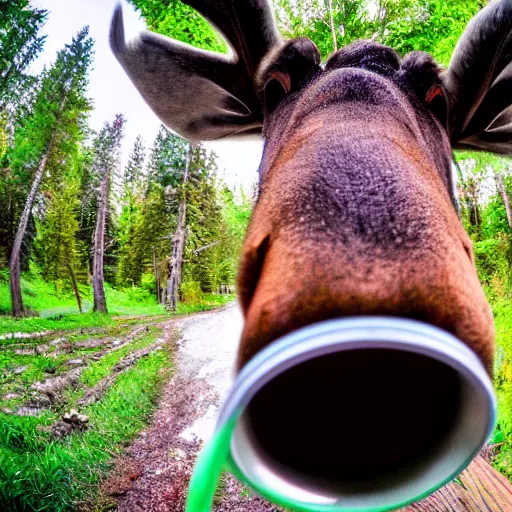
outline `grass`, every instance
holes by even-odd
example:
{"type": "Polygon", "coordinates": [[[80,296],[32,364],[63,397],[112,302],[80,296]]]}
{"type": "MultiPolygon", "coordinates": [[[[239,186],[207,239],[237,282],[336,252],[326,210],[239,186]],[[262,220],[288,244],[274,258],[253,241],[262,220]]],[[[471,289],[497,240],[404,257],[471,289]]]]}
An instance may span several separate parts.
{"type": "Polygon", "coordinates": [[[85,371],[81,375],[80,379],[83,384],[90,387],[94,386],[103,378],[109,375],[116,363],[132,352],[146,347],[152,344],[158,337],[159,332],[154,332],[149,335],[147,335],[138,340],[133,342],[126,346],[107,354],[98,361],[89,365],[85,371]]]}
{"type": "Polygon", "coordinates": [[[56,419],[55,412],[48,411],[38,418],[9,416],[0,414],[0,510],[7,512],[14,511],[62,511],[75,510],[84,504],[92,501],[97,494],[99,483],[110,467],[111,461],[147,423],[162,384],[169,376],[171,365],[171,353],[167,350],[160,350],[139,361],[133,368],[118,376],[113,386],[101,401],[85,408],[82,412],[88,415],[90,428],[82,434],[74,434],[62,442],[52,441],[42,427],[49,425],[56,419]]]}
{"type": "Polygon", "coordinates": [[[494,461],[494,466],[512,481],[512,304],[507,300],[501,300],[493,303],[493,311],[495,320],[497,339],[497,354],[495,366],[495,388],[498,400],[498,422],[492,441],[498,445],[497,455],[494,461]]]}
{"type": "MultiPolygon", "coordinates": [[[[121,316],[153,316],[169,314],[163,305],[157,303],[156,299],[140,288],[130,288],[123,290],[117,290],[105,283],[105,289],[108,311],[108,315],[91,313],[90,309],[92,304],[90,297],[84,299],[84,314],[79,314],[74,297],[71,293],[65,294],[56,291],[52,284],[44,282],[37,272],[22,274],[22,287],[25,306],[38,316],[16,319],[9,316],[11,306],[7,272],[3,271],[0,275],[0,335],[16,332],[26,333],[50,330],[63,330],[85,328],[106,328],[115,324],[114,317],[121,316]]],[[[203,294],[200,303],[179,303],[177,314],[180,315],[209,310],[219,307],[234,299],[234,295],[203,294]]],[[[90,295],[90,291],[86,289],[85,294],[90,295]]]]}
{"type": "MultiPolygon", "coordinates": [[[[7,316],[0,316],[0,335],[17,332],[25,333],[38,332],[49,330],[66,330],[84,328],[103,328],[115,325],[111,315],[107,315],[94,313],[85,313],[83,314],[70,314],[48,318],[32,317],[17,319],[7,316]]],[[[0,344],[6,341],[0,340],[0,344]]],[[[17,340],[6,340],[10,342],[17,340]]]]}
{"type": "MultiPolygon", "coordinates": [[[[94,502],[100,483],[110,468],[113,459],[147,423],[162,385],[169,376],[172,360],[169,349],[156,351],[141,359],[130,369],[118,375],[101,401],[80,410],[89,417],[89,427],[85,432],[74,434],[62,441],[51,440],[48,429],[62,414],[72,408],[84,394],[85,387],[92,387],[111,372],[116,363],[128,354],[151,344],[161,335],[161,328],[151,324],[159,314],[163,319],[173,316],[140,289],[116,290],[106,285],[106,294],[109,314],[77,313],[73,296],[59,294],[36,274],[24,274],[22,281],[25,303],[32,311],[41,315],[16,320],[1,312],[9,313],[10,307],[8,283],[4,272],[0,278],[0,334],[53,331],[47,338],[0,338],[0,407],[14,408],[26,402],[31,384],[70,370],[67,361],[93,354],[107,347],[85,347],[52,357],[53,347],[45,354],[17,354],[8,347],[13,344],[36,346],[62,336],[71,344],[87,339],[124,337],[130,326],[148,323],[149,332],[143,331],[129,345],[110,352],[97,361],[89,360],[89,366],[82,371],[78,388],[64,390],[63,401],[55,403],[36,417],[22,417],[0,413],[0,511],[68,511],[80,509],[94,502]],[[20,375],[14,375],[13,370],[20,366],[27,366],[20,375]],[[18,393],[18,397],[1,398],[11,392],[18,393]]],[[[217,308],[232,300],[233,296],[206,295],[199,304],[180,303],[176,316],[217,308]]]]}
{"type": "Polygon", "coordinates": [[[178,303],[177,311],[177,315],[183,315],[188,314],[215,309],[235,300],[235,294],[227,295],[204,294],[200,303],[192,304],[184,302],[178,303]]]}

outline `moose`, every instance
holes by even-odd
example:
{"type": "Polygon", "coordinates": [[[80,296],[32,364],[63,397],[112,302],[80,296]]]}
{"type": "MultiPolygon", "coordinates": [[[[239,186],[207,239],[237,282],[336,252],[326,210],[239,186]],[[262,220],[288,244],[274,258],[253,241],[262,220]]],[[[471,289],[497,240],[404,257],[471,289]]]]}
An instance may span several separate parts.
{"type": "MultiPolygon", "coordinates": [[[[452,166],[454,148],[512,154],[512,0],[493,0],[472,19],[458,43],[448,69],[442,69],[429,54],[416,50],[402,57],[391,48],[372,41],[358,41],[338,50],[323,64],[315,44],[305,37],[284,41],[278,33],[271,4],[264,0],[183,0],[219,30],[233,50],[231,56],[200,50],[148,31],[132,42],[126,43],[120,8],[114,14],[110,41],[113,52],[149,106],[167,126],[192,142],[261,135],[265,143],[259,171],[259,194],[245,239],[238,280],[238,292],[245,319],[237,363],[239,371],[260,351],[284,335],[308,325],[332,318],[376,315],[414,319],[439,327],[466,343],[491,374],[495,334],[492,314],[478,279],[472,245],[458,217],[452,166]]],[[[333,476],[333,460],[342,461],[334,476],[366,474],[378,479],[386,463],[398,464],[427,441],[432,432],[445,430],[457,399],[452,374],[431,365],[416,366],[398,356],[380,354],[363,362],[337,360],[316,367],[307,375],[298,375],[274,389],[255,424],[269,453],[282,462],[292,458],[303,471],[310,467],[317,477],[333,476]],[[308,420],[307,406],[323,412],[322,419],[308,420]],[[350,379],[365,368],[365,381],[351,386],[350,379]],[[390,407],[389,394],[405,405],[390,407]],[[331,375],[327,386],[315,387],[327,374],[331,375]],[[347,412],[340,425],[338,408],[347,412]],[[305,438],[314,439],[313,445],[304,448],[305,438]],[[303,412],[292,412],[291,401],[303,412]],[[355,439],[374,439],[358,444],[355,439]]]]}

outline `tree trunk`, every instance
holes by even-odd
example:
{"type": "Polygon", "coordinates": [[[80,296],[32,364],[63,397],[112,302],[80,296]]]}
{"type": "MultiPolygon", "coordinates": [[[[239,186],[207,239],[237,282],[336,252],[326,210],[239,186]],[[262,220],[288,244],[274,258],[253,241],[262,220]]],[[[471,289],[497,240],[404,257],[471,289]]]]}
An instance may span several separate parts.
{"type": "Polygon", "coordinates": [[[185,171],[182,186],[182,198],[179,206],[176,230],[173,237],[172,250],[169,273],[169,278],[167,282],[167,307],[170,311],[175,312],[177,308],[178,296],[181,283],[183,259],[186,231],[187,207],[187,197],[186,188],[189,176],[189,171],[191,156],[192,146],[189,145],[186,161],[185,171]]]}
{"type": "Polygon", "coordinates": [[[337,45],[336,30],[335,31],[334,19],[332,3],[332,0],[329,0],[329,4],[330,22],[333,41],[333,46],[335,53],[338,49],[337,45]]]}
{"type": "Polygon", "coordinates": [[[9,264],[10,270],[10,287],[12,307],[12,315],[15,317],[20,317],[25,315],[21,290],[20,277],[20,259],[22,242],[25,235],[27,226],[34,202],[45,171],[48,159],[52,150],[54,136],[52,135],[46,151],[42,156],[39,162],[18,226],[13,245],[9,264]]]}
{"type": "Polygon", "coordinates": [[[460,474],[458,478],[459,483],[453,481],[422,501],[409,506],[398,512],[468,512],[501,511],[512,510],[512,486],[506,478],[491,467],[482,457],[478,456],[465,471],[460,474]]]}
{"type": "Polygon", "coordinates": [[[68,259],[66,257],[66,265],[70,274],[70,275],[72,286],[77,303],[78,307],[80,313],[83,313],[81,299],[78,288],[74,271],[73,270],[72,266],[68,259]]]}
{"type": "Polygon", "coordinates": [[[108,313],[104,288],[104,263],[105,241],[106,218],[108,203],[108,196],[111,167],[106,165],[101,179],[100,194],[94,238],[93,271],[92,279],[94,303],[93,312],[108,313]]]}
{"type": "Polygon", "coordinates": [[[161,302],[160,281],[158,273],[156,255],[156,250],[154,246],[152,249],[153,263],[153,267],[155,279],[155,283],[157,299],[158,303],[162,303],[161,302]]]}
{"type": "Polygon", "coordinates": [[[510,202],[510,197],[506,189],[504,184],[502,175],[496,172],[495,177],[498,191],[503,201],[505,208],[509,227],[512,229],[512,210],[510,202]]]}

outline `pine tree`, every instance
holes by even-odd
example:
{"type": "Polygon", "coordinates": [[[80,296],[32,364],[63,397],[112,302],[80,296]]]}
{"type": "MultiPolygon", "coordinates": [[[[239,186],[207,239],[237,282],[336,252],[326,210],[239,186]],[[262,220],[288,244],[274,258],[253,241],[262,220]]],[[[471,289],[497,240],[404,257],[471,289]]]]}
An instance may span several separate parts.
{"type": "Polygon", "coordinates": [[[65,155],[74,150],[77,140],[81,139],[90,105],[89,100],[85,97],[88,81],[88,72],[92,59],[93,40],[88,36],[88,27],[80,31],[71,43],[58,53],[55,64],[49,69],[44,71],[32,114],[16,132],[14,144],[10,157],[12,173],[22,175],[29,171],[32,181],[18,225],[10,256],[10,284],[13,315],[17,317],[24,314],[20,282],[20,251],[31,215],[33,206],[45,173],[50,170],[53,175],[61,170],[65,155]]]}
{"type": "Polygon", "coordinates": [[[94,239],[94,250],[92,274],[94,305],[94,312],[107,313],[107,308],[104,287],[104,269],[105,243],[107,223],[108,202],[112,175],[119,166],[120,150],[125,122],[123,115],[118,114],[112,124],[106,123],[94,142],[95,153],[94,158],[94,166],[100,178],[100,187],[94,239]]]}
{"type": "Polygon", "coordinates": [[[120,286],[139,284],[141,273],[140,262],[137,260],[134,248],[135,244],[136,226],[141,213],[142,203],[143,198],[142,193],[144,178],[145,148],[141,137],[139,136],[136,140],[123,176],[123,187],[122,210],[119,222],[119,261],[117,281],[120,286]]]}
{"type": "Polygon", "coordinates": [[[40,36],[38,32],[46,20],[48,14],[46,10],[31,8],[29,0],[21,0],[9,1],[1,0],[0,5],[0,111],[4,110],[8,103],[15,103],[26,85],[33,78],[25,73],[30,64],[42,50],[46,36],[40,36]]]}

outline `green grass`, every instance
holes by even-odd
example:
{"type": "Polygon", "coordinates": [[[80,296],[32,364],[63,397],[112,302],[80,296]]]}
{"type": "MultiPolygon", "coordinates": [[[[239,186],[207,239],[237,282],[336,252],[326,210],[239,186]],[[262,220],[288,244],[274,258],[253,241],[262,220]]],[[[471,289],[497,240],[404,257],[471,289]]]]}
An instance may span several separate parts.
{"type": "Polygon", "coordinates": [[[133,368],[120,375],[103,400],[84,409],[90,420],[90,427],[85,433],[72,435],[63,442],[52,441],[41,427],[51,424],[55,419],[55,413],[48,412],[37,418],[0,415],[0,510],[7,512],[14,511],[64,511],[75,510],[82,504],[93,501],[97,493],[99,482],[111,466],[111,461],[147,423],[162,384],[168,377],[171,366],[171,354],[166,350],[155,352],[139,361],[133,368]]]}
{"type": "MultiPolygon", "coordinates": [[[[105,283],[105,291],[108,311],[108,315],[95,314],[90,311],[91,305],[90,289],[85,289],[88,297],[84,298],[84,314],[79,314],[73,294],[57,293],[52,284],[44,282],[36,272],[23,274],[21,281],[25,306],[34,314],[39,315],[16,320],[9,316],[11,306],[7,271],[0,273],[0,335],[15,332],[27,333],[48,330],[62,330],[83,328],[108,327],[114,325],[113,317],[120,316],[155,316],[168,314],[163,305],[157,303],[156,299],[140,288],[130,288],[123,290],[117,290],[105,283]]],[[[199,304],[179,303],[177,314],[179,315],[210,310],[221,306],[234,299],[233,295],[226,295],[204,294],[199,304]]]]}
{"type": "MultiPolygon", "coordinates": [[[[72,314],[46,318],[33,317],[17,319],[7,316],[0,316],[0,335],[17,332],[28,333],[49,330],[64,330],[84,328],[103,328],[113,326],[114,322],[111,315],[107,315],[92,313],[85,313],[83,314],[72,314]]],[[[16,340],[0,340],[0,344],[7,343],[16,342],[16,340]]]]}
{"type": "Polygon", "coordinates": [[[210,310],[215,309],[235,300],[235,295],[225,295],[207,294],[203,294],[202,302],[198,304],[191,304],[182,302],[178,303],[177,312],[178,315],[190,314],[196,312],[206,311],[210,310]]]}
{"type": "Polygon", "coordinates": [[[495,321],[497,337],[497,354],[495,368],[495,387],[499,405],[498,412],[498,422],[493,441],[499,444],[498,453],[494,463],[495,467],[512,481],[512,304],[507,299],[493,303],[493,310],[495,321]]]}
{"type": "Polygon", "coordinates": [[[109,375],[116,363],[132,352],[146,347],[152,344],[157,339],[160,332],[154,332],[149,335],[146,335],[136,341],[134,341],[128,345],[112,352],[104,356],[100,360],[89,365],[85,371],[81,374],[80,381],[86,386],[92,387],[98,383],[103,378],[109,375]]]}
{"type": "MultiPolygon", "coordinates": [[[[58,315],[79,313],[75,298],[71,291],[65,292],[57,291],[52,283],[45,282],[36,269],[32,272],[22,273],[21,280],[22,294],[25,308],[41,317],[50,317],[58,315]]],[[[109,313],[116,315],[123,314],[160,314],[166,311],[161,305],[157,304],[156,300],[145,291],[138,288],[129,288],[125,290],[116,290],[105,282],[105,291],[109,313]]],[[[11,304],[8,277],[8,271],[0,271],[0,314],[9,315],[11,310],[11,304]]],[[[92,287],[81,285],[80,289],[81,293],[84,313],[92,310],[92,287]]]]}

